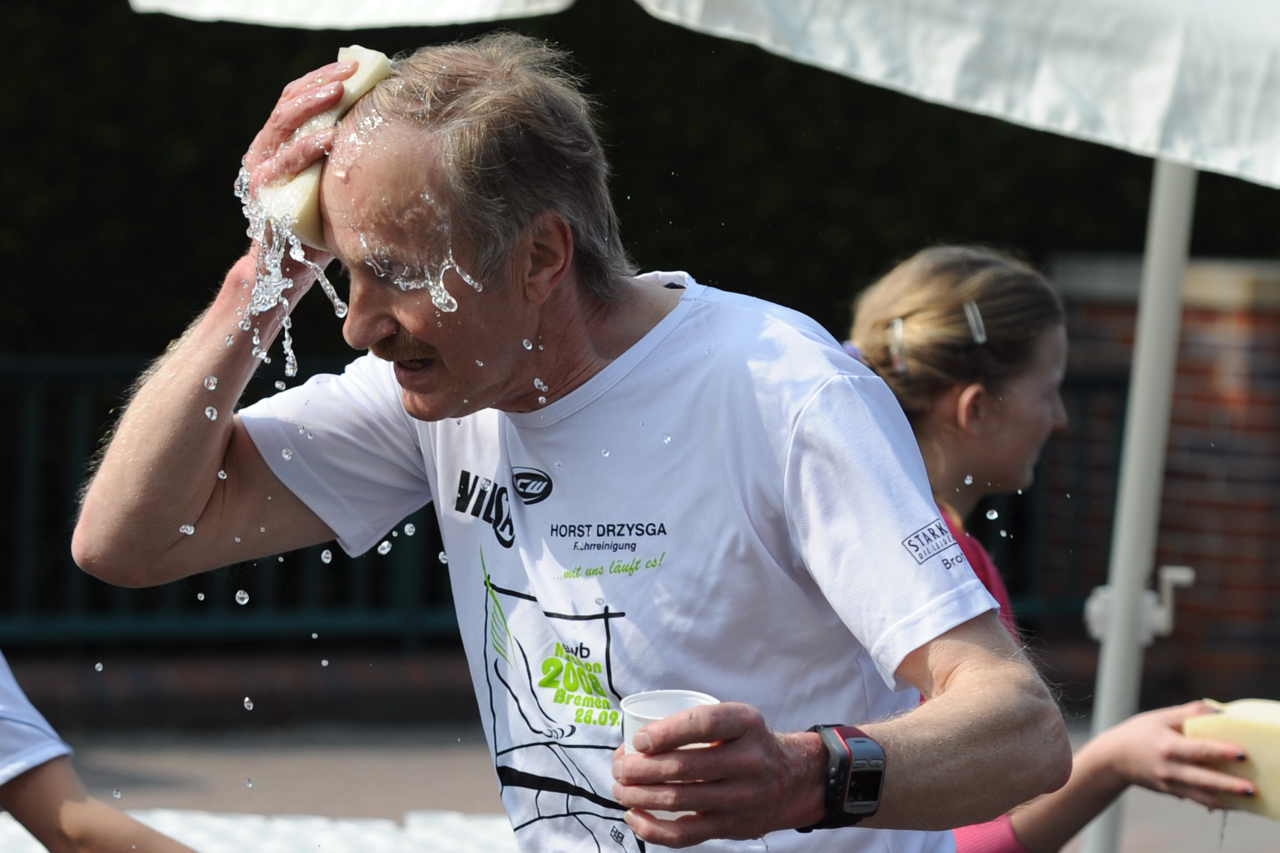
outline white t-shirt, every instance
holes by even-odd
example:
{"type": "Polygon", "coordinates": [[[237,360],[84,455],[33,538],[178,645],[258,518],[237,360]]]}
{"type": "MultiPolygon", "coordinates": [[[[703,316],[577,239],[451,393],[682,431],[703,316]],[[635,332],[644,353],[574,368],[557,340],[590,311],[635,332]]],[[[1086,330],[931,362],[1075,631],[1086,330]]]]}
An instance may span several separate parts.
{"type": "MultiPolygon", "coordinates": [[[[447,552],[458,619],[503,797],[522,851],[639,850],[612,797],[611,754],[620,741],[619,698],[658,688],[688,688],[756,706],[775,731],[799,731],[817,723],[863,723],[916,707],[920,696],[893,676],[906,654],[996,604],[968,568],[937,512],[912,432],[890,391],[807,316],[758,300],[700,286],[683,273],[651,273],[646,278],[685,287],[681,302],[640,341],[575,391],[536,412],[509,414],[490,409],[462,419],[422,423],[405,414],[391,365],[366,355],[339,376],[321,376],[240,413],[256,445],[282,481],[337,532],[340,544],[353,555],[374,546],[394,523],[433,498],[447,552]]],[[[852,828],[811,833],[779,832],[767,837],[770,851],[951,850],[951,833],[889,832],[852,828]]],[[[717,841],[697,850],[764,850],[762,842],[717,841]]]]}
{"type": "Polygon", "coordinates": [[[0,786],[25,772],[59,756],[71,754],[72,750],[56,733],[43,717],[32,705],[17,684],[5,658],[0,653],[0,786]]]}

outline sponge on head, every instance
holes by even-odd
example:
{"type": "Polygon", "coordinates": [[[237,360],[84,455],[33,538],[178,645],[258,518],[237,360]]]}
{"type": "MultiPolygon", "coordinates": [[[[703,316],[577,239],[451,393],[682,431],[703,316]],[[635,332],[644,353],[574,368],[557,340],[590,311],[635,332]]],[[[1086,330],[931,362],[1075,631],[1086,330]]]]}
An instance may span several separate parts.
{"type": "Polygon", "coordinates": [[[1247,752],[1248,759],[1244,762],[1218,766],[1220,770],[1254,781],[1255,794],[1253,798],[1224,795],[1233,807],[1280,820],[1280,700],[1243,699],[1224,704],[1208,700],[1220,713],[1189,717],[1183,723],[1183,733],[1190,737],[1210,738],[1237,744],[1247,752]]]}
{"type": "MultiPolygon", "coordinates": [[[[292,232],[306,245],[325,251],[319,208],[319,187],[322,164],[318,161],[285,182],[259,188],[257,199],[272,222],[280,223],[288,216],[293,221],[292,232]]],[[[354,74],[343,82],[344,94],[338,105],[309,119],[295,132],[292,139],[311,134],[332,126],[364,95],[391,72],[390,59],[381,52],[353,45],[339,49],[338,61],[355,60],[360,64],[354,74]]]]}

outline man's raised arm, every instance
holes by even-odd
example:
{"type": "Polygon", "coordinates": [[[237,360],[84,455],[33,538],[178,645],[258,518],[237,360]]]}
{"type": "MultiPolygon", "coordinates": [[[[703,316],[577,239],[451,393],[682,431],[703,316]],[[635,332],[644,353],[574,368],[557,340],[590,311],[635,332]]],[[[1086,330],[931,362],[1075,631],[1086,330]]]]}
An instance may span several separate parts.
{"type": "MultiPolygon", "coordinates": [[[[332,530],[281,484],[261,457],[233,410],[259,362],[253,352],[255,335],[264,349],[274,338],[286,313],[279,307],[251,318],[257,333],[239,329],[254,282],[260,247],[256,244],[231,269],[211,306],[145,375],[119,423],[87,491],[72,541],[73,556],[84,570],[112,583],[135,586],[152,585],[231,563],[314,544],[333,537],[332,530]]],[[[356,63],[333,63],[287,86],[264,128],[257,135],[244,164],[250,171],[248,191],[298,172],[325,155],[333,137],[332,129],[288,142],[295,129],[312,116],[337,105],[356,63]]],[[[294,305],[315,278],[299,264],[285,269],[296,284],[285,293],[294,305]]],[[[325,264],[330,258],[308,249],[313,259],[325,264]]]]}

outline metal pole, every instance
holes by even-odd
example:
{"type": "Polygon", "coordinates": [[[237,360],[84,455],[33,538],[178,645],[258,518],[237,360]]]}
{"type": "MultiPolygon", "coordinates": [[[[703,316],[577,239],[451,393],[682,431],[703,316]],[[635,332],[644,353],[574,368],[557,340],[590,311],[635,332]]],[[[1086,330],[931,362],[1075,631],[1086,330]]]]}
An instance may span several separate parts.
{"type": "MultiPolygon", "coordinates": [[[[1094,736],[1127,718],[1136,711],[1142,664],[1141,623],[1142,592],[1153,569],[1182,307],[1182,292],[1193,213],[1197,171],[1193,168],[1156,159],[1139,301],[1108,582],[1112,591],[1107,628],[1101,647],[1092,724],[1094,736]]],[[[1116,853],[1121,814],[1119,800],[1087,827],[1084,853],[1116,853]]]]}

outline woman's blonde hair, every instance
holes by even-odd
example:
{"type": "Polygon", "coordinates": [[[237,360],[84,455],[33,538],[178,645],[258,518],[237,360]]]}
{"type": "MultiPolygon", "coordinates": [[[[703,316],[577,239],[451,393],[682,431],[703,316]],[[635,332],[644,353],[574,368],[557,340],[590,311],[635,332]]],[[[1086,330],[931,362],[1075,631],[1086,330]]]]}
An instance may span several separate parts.
{"type": "Polygon", "coordinates": [[[857,301],[850,339],[860,352],[860,358],[889,384],[910,420],[924,414],[938,394],[958,384],[980,383],[994,390],[1030,365],[1035,342],[1046,328],[1066,321],[1061,299],[1046,279],[1029,266],[990,249],[945,245],[924,250],[900,264],[861,294],[857,301]]]}

